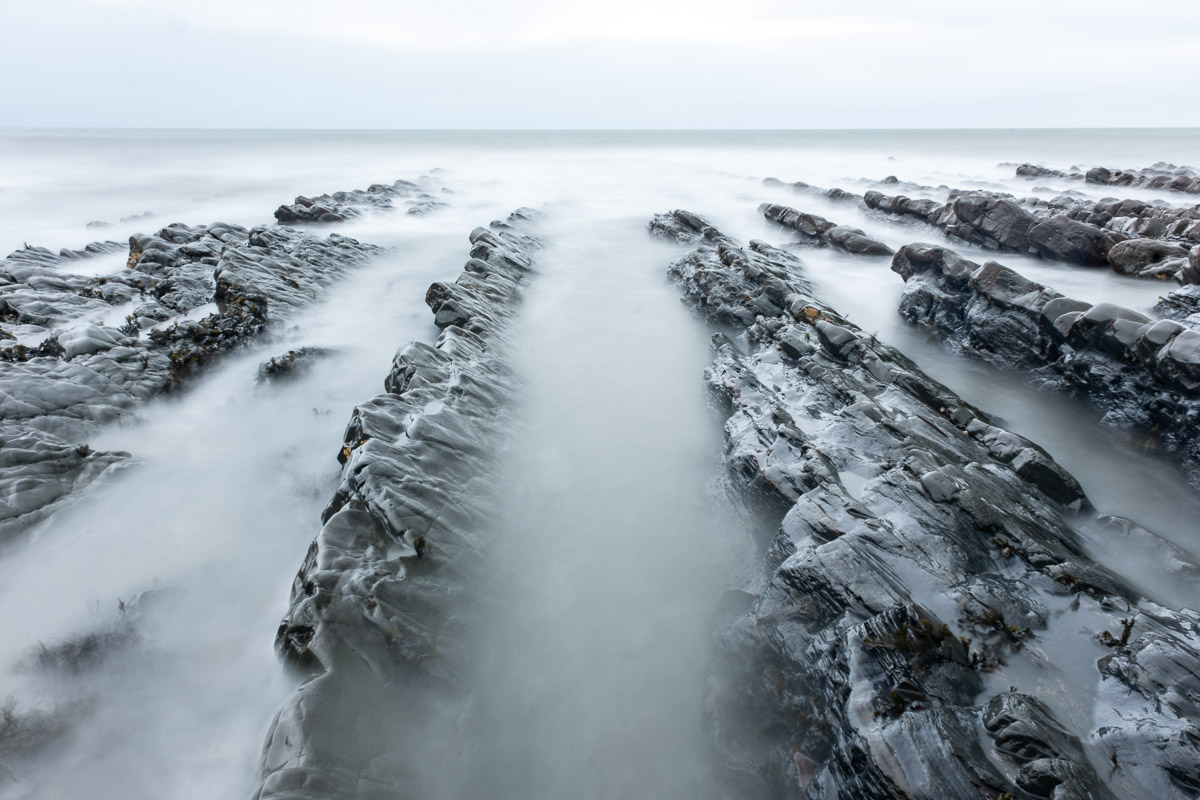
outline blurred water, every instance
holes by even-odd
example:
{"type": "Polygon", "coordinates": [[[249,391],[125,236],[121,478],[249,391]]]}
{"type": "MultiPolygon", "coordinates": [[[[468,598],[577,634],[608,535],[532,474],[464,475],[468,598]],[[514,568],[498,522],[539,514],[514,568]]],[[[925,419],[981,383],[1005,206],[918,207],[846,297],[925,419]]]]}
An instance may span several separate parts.
{"type": "MultiPolygon", "coordinates": [[[[0,131],[0,251],[28,244],[77,248],[94,239],[117,239],[173,222],[263,224],[290,198],[434,173],[451,205],[425,218],[373,214],[338,231],[395,249],[350,277],[276,335],[208,371],[183,397],[153,404],[91,445],[128,450],[142,460],[0,555],[0,602],[7,611],[0,643],[0,693],[23,709],[61,710],[72,733],[42,762],[0,777],[0,797],[108,797],[197,799],[253,792],[258,747],[268,722],[291,687],[271,652],[275,626],[337,474],[334,459],[351,408],[377,392],[396,347],[435,335],[422,297],[429,281],[455,277],[465,260],[469,230],[525,204],[546,210],[546,248],[513,342],[513,361],[526,384],[521,419],[504,460],[507,491],[494,539],[477,658],[474,762],[446,781],[445,797],[704,797],[706,780],[699,700],[706,618],[724,586],[736,583],[748,536],[712,487],[721,448],[719,422],[705,406],[701,380],[708,338],[665,279],[665,266],[679,251],[644,235],[650,214],[678,206],[699,212],[739,239],[788,240],[754,210],[764,200],[784,202],[860,227],[894,245],[932,237],[760,183],[767,175],[829,187],[890,174],[925,184],[986,184],[1028,195],[1032,188],[999,162],[1141,166],[1160,160],[1200,164],[1200,141],[1194,131],[636,133],[0,131]],[[95,668],[64,676],[33,669],[39,648],[111,624],[122,603],[150,590],[139,640],[95,668]],[[333,348],[335,353],[291,384],[262,388],[252,380],[259,362],[303,344],[333,348]]],[[[1200,504],[1172,465],[1103,427],[1079,404],[1034,391],[1019,377],[949,354],[895,316],[902,283],[887,265],[821,250],[800,252],[825,298],[857,324],[906,352],[936,378],[1044,446],[1077,476],[1102,510],[1132,517],[1196,557],[1200,504]]],[[[1099,272],[1004,256],[1004,262],[1071,295],[1147,309],[1164,287],[1099,272]]],[[[1097,554],[1153,586],[1156,551],[1142,542],[1135,555],[1098,545],[1097,554]]]]}

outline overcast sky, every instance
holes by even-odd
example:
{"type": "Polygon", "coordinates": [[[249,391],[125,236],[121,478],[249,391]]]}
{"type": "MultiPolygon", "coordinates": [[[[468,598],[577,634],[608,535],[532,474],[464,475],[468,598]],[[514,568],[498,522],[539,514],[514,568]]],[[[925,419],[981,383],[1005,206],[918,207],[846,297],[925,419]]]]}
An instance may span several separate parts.
{"type": "Polygon", "coordinates": [[[771,128],[1200,126],[1200,9],[1194,0],[1005,0],[999,3],[964,0],[847,0],[841,3],[770,0],[613,0],[578,3],[543,0],[0,0],[4,67],[0,75],[0,127],[77,126],[128,127],[423,128],[771,128]]]}

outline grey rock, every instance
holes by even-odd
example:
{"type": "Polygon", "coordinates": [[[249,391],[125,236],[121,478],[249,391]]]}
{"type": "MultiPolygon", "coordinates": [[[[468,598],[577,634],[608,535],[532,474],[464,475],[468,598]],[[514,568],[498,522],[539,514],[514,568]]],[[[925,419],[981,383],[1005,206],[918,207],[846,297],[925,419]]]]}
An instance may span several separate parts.
{"type": "Polygon", "coordinates": [[[949,348],[1009,367],[1031,370],[1031,377],[1043,388],[1078,396],[1105,412],[1105,423],[1137,432],[1152,431],[1159,445],[1182,463],[1194,483],[1200,482],[1200,373],[1200,334],[1176,322],[1151,320],[1144,315],[1109,303],[1092,305],[1066,297],[1048,287],[1027,280],[1008,268],[992,262],[978,268],[947,250],[926,245],[908,245],[898,252],[891,267],[907,281],[898,310],[908,320],[934,329],[949,348]],[[964,271],[971,270],[969,280],[963,281],[964,271]]]}
{"type": "Polygon", "coordinates": [[[275,718],[263,749],[262,784],[255,798],[421,796],[419,766],[432,751],[429,741],[441,743],[467,708],[461,611],[473,583],[466,576],[477,563],[480,541],[494,514],[494,491],[489,477],[493,455],[502,438],[513,381],[503,357],[505,332],[518,306],[538,242],[525,231],[529,211],[471,234],[471,259],[457,281],[426,297],[442,331],[434,346],[414,342],[397,353],[383,393],[354,409],[338,459],[344,465],[340,485],[321,517],[324,523],[294,582],[289,609],[275,640],[281,657],[306,678],[275,718]],[[453,318],[442,314],[449,303],[455,304],[453,318]]]}
{"type": "Polygon", "coordinates": [[[810,240],[816,240],[857,255],[893,255],[894,251],[885,244],[867,236],[860,229],[837,225],[821,217],[797,211],[785,206],[765,203],[759,206],[759,212],[769,219],[800,234],[810,240]]]}
{"type": "Polygon", "coordinates": [[[123,452],[95,452],[85,445],[74,444],[43,430],[12,424],[6,420],[0,427],[0,543],[7,543],[18,533],[41,521],[70,501],[76,490],[128,464],[131,456],[123,452]]]}
{"type": "Polygon", "coordinates": [[[324,238],[281,227],[248,229],[216,222],[207,226],[169,225],[153,235],[132,236],[126,270],[90,279],[56,271],[64,262],[90,254],[67,256],[29,247],[1,262],[3,327],[22,335],[32,326],[20,320],[36,319],[44,323],[45,339],[33,346],[11,338],[0,350],[0,432],[9,453],[35,454],[30,464],[0,464],[0,491],[7,510],[0,513],[0,540],[6,540],[45,517],[89,483],[129,458],[127,454],[92,453],[85,444],[101,427],[130,413],[148,399],[181,386],[200,368],[245,343],[313,299],[340,277],[382,251],[338,235],[324,238]],[[87,315],[109,311],[137,296],[147,300],[120,329],[93,323],[87,315]],[[181,315],[215,301],[216,312],[191,320],[181,315]],[[139,329],[150,318],[170,321],[144,333],[139,329]]]}
{"type": "MultiPolygon", "coordinates": [[[[1173,276],[1184,268],[1184,263],[1188,257],[1188,248],[1177,243],[1143,238],[1137,238],[1118,243],[1112,247],[1108,254],[1108,261],[1114,271],[1120,274],[1142,277],[1173,276]]],[[[1196,281],[1181,280],[1182,283],[1192,283],[1196,281]]]]}
{"type": "Polygon", "coordinates": [[[1100,229],[1087,223],[1060,217],[1042,220],[1029,230],[1029,241],[1037,252],[1044,257],[1086,266],[1105,266],[1108,262],[1107,257],[1112,244],[1100,229]]]}
{"type": "Polygon", "coordinates": [[[422,185],[404,180],[398,180],[391,184],[374,184],[365,190],[341,191],[314,197],[298,196],[292,204],[281,205],[275,212],[275,218],[280,224],[344,222],[361,216],[367,211],[386,211],[394,209],[396,201],[402,201],[408,214],[417,215],[424,214],[447,205],[429,192],[435,189],[430,179],[422,179],[422,185]]]}
{"type": "MultiPolygon", "coordinates": [[[[893,798],[967,796],[1086,791],[1110,798],[1109,779],[1093,770],[1095,729],[1071,729],[1051,712],[1045,696],[1020,704],[1000,700],[990,717],[980,672],[996,670],[999,684],[1010,661],[1042,658],[1023,646],[1041,636],[1073,636],[1086,645],[1091,613],[1116,626],[1115,610],[1136,601],[1136,593],[1087,557],[1067,522],[1074,513],[1091,514],[1079,484],[1036,445],[998,425],[925,375],[903,355],[867,335],[811,295],[800,263],[792,256],[714,234],[671,265],[669,270],[697,311],[731,331],[714,339],[716,358],[707,381],[728,410],[726,459],[730,481],[758,504],[778,509],[781,520],[750,591],[753,599],[725,617],[714,639],[718,653],[707,708],[728,796],[893,798]],[[999,740],[1016,743],[1022,722],[1042,749],[1002,772],[985,753],[975,731],[989,718],[999,740]],[[1079,594],[1062,626],[1046,612],[1060,588],[1079,594]],[[849,471],[868,478],[852,493],[840,476],[849,471]]],[[[1060,297],[1042,292],[996,266],[980,285],[1021,313],[1037,315],[1060,297]]],[[[938,249],[927,246],[903,255],[912,281],[920,279],[938,249]]],[[[1147,730],[1163,730],[1172,720],[1161,714],[1143,723],[1147,730]]],[[[1165,764],[1148,759],[1132,778],[1165,764]]]]}
{"type": "Polygon", "coordinates": [[[257,382],[282,383],[298,377],[309,370],[315,362],[330,355],[334,352],[326,348],[310,346],[288,351],[287,353],[272,358],[260,365],[257,371],[257,382]]]}

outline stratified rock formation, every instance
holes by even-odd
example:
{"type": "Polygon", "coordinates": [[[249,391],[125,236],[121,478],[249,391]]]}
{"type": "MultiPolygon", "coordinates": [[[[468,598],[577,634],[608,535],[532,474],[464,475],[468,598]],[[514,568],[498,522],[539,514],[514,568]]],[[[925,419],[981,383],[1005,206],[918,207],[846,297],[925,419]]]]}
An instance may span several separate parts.
{"type": "MultiPolygon", "coordinates": [[[[0,338],[0,403],[0,542],[48,515],[76,490],[128,458],[128,453],[94,453],[85,444],[99,426],[116,420],[146,400],[175,387],[200,366],[259,334],[270,324],[316,298],[322,289],[381,250],[335,234],[324,238],[282,227],[248,229],[216,222],[207,226],[171,225],[150,236],[131,236],[127,268],[109,275],[85,278],[65,272],[81,254],[58,255],[28,247],[0,262],[0,338]],[[116,324],[124,311],[125,323],[116,324]]],[[[90,245],[86,252],[112,252],[112,244],[90,245]]]]}
{"type": "Polygon", "coordinates": [[[1126,170],[1096,167],[1083,171],[1076,167],[1068,171],[1064,171],[1028,163],[1019,165],[1014,173],[1019,177],[1032,178],[1054,178],[1070,180],[1083,180],[1090,184],[1108,186],[1142,188],[1194,194],[1200,194],[1200,171],[1190,167],[1182,167],[1160,161],[1149,167],[1137,170],[1126,170]]]}
{"type": "Polygon", "coordinates": [[[398,180],[391,184],[373,184],[365,190],[341,191],[314,197],[298,196],[292,204],[281,205],[273,214],[280,224],[311,223],[329,223],[344,222],[361,216],[368,211],[391,211],[399,200],[406,207],[408,215],[421,215],[447,205],[429,192],[430,187],[404,180],[398,180]]]}
{"type": "Polygon", "coordinates": [[[756,505],[776,509],[783,520],[766,550],[758,584],[731,594],[724,605],[709,701],[713,740],[728,798],[874,798],[1191,796],[1200,755],[1192,695],[1176,690],[1166,703],[1172,663],[1183,677],[1197,658],[1193,616],[1138,603],[1135,592],[1084,554],[1069,521],[1092,512],[1079,484],[1035,444],[1001,427],[921,372],[914,364],[814,299],[795,257],[757,241],[744,248],[695,215],[676,212],[655,217],[651,230],[695,248],[669,268],[690,301],[710,319],[742,331],[734,340],[718,334],[707,382],[731,412],[726,428],[728,473],[756,505]],[[1156,614],[1162,622],[1138,628],[1139,614],[1156,614]],[[1108,695],[1121,695],[1120,715],[1109,713],[1108,695]]]}
{"type": "Polygon", "coordinates": [[[800,234],[806,243],[818,243],[828,245],[856,255],[877,256],[890,256],[894,254],[894,250],[885,244],[869,237],[860,229],[836,224],[820,216],[804,213],[785,206],[763,203],[758,209],[765,217],[800,234]]]}
{"type": "MultiPolygon", "coordinates": [[[[1200,206],[1178,207],[1139,200],[1106,198],[1098,201],[1067,194],[1048,200],[1035,197],[1019,198],[1002,193],[976,190],[950,190],[946,200],[891,195],[873,189],[861,196],[839,189],[822,190],[802,182],[791,185],[794,191],[838,202],[852,203],[894,222],[908,222],[935,229],[952,240],[996,252],[1029,254],[1083,266],[1110,266],[1115,272],[1141,278],[1173,279],[1186,285],[1200,281],[1200,270],[1188,266],[1188,250],[1200,241],[1200,206]]],[[[767,179],[766,185],[786,185],[779,181],[767,179]]]]}
{"type": "Polygon", "coordinates": [[[1037,385],[1079,397],[1103,411],[1107,424],[1152,435],[1187,466],[1194,485],[1200,483],[1200,333],[1173,320],[1152,320],[1142,314],[1107,303],[1092,304],[1068,298],[995,262],[977,265],[940,246],[916,244],[900,248],[891,268],[907,281],[900,305],[900,314],[910,321],[933,328],[951,348],[1006,366],[1030,371],[1037,385]]]}
{"type": "Polygon", "coordinates": [[[442,332],[434,346],[414,342],[397,353],[383,393],[355,409],[346,431],[341,484],[322,516],[324,524],[294,582],[289,610],[278,631],[276,646],[284,660],[308,677],[274,720],[264,749],[261,800],[422,796],[421,762],[454,735],[452,721],[465,709],[463,609],[493,510],[492,457],[502,437],[513,381],[504,359],[505,331],[519,304],[537,241],[522,231],[532,212],[518,211],[505,222],[471,233],[471,258],[455,283],[433,283],[425,297],[442,332]]]}

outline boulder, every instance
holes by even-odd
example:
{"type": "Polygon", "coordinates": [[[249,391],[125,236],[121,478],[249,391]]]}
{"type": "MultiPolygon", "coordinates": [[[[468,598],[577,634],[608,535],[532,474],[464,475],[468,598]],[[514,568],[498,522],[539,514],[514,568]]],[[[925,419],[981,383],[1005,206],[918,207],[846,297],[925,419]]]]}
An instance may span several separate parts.
{"type": "Polygon", "coordinates": [[[1094,225],[1062,217],[1054,217],[1040,222],[1029,229],[1029,241],[1036,251],[1045,258],[1054,259],[1085,266],[1106,266],[1111,243],[1102,231],[1094,225]]]}
{"type": "Polygon", "coordinates": [[[1188,257],[1188,248],[1177,243],[1145,238],[1135,238],[1115,244],[1108,253],[1107,259],[1113,270],[1119,274],[1140,276],[1148,271],[1157,272],[1160,265],[1173,273],[1183,268],[1183,263],[1188,257]]]}

